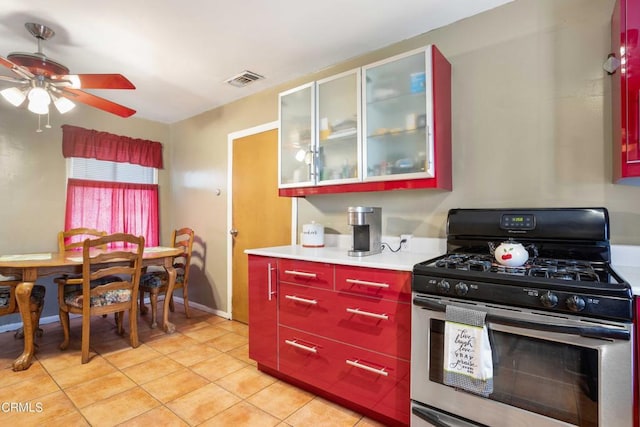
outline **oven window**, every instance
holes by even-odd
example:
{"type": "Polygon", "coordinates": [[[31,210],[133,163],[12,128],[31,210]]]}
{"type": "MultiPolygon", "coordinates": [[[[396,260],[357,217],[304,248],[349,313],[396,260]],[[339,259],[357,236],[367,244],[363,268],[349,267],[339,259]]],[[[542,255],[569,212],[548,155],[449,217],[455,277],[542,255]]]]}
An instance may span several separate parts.
{"type": "MultiPolygon", "coordinates": [[[[489,334],[491,344],[494,369],[494,392],[487,398],[579,426],[598,426],[598,350],[491,330],[489,334]]],[[[431,319],[430,330],[430,341],[429,380],[443,384],[444,321],[431,319]]]]}

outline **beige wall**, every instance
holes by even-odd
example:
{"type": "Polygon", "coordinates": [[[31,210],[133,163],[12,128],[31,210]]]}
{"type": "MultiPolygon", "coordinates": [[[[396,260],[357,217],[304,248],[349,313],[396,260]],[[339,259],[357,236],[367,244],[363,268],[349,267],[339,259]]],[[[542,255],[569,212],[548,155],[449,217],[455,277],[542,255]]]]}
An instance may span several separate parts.
{"type": "MultiPolygon", "coordinates": [[[[0,210],[0,254],[57,251],[57,234],[64,226],[66,187],[66,163],[62,155],[62,134],[61,125],[67,124],[166,143],[169,139],[169,126],[149,121],[132,118],[124,119],[87,107],[78,107],[63,116],[55,112],[51,114],[51,129],[43,129],[43,133],[37,133],[37,116],[25,110],[15,108],[0,99],[0,198],[2,206],[0,210]]],[[[168,174],[166,169],[159,172],[161,211],[161,239],[163,244],[169,244],[170,232],[170,213],[168,209],[170,197],[168,174]]],[[[38,282],[47,285],[47,296],[44,316],[57,315],[56,288],[50,278],[38,282]]],[[[0,325],[19,321],[18,314],[0,318],[0,325]]],[[[170,162],[165,145],[165,168],[169,168],[170,162]]]]}
{"type": "MultiPolygon", "coordinates": [[[[167,170],[161,173],[161,219],[163,244],[174,226],[192,226],[197,234],[191,289],[192,300],[226,312],[227,262],[227,134],[277,120],[277,92],[431,43],[436,44],[453,65],[453,192],[426,190],[315,196],[300,200],[299,223],[315,220],[340,233],[349,233],[345,212],[348,205],[375,205],[383,207],[384,234],[412,233],[423,237],[443,237],[447,210],[456,207],[571,206],[606,206],[611,212],[612,243],[640,245],[640,188],[611,184],[611,84],[601,66],[610,50],[610,19],[614,0],[517,0],[513,3],[356,59],[169,126],[136,119],[124,120],[86,108],[64,117],[65,123],[164,142],[167,170]]],[[[60,116],[54,115],[54,128],[36,135],[36,117],[0,104],[0,194],[5,208],[0,209],[0,253],[55,250],[55,234],[63,225],[65,168],[60,152],[60,116]]]]}
{"type": "Polygon", "coordinates": [[[174,207],[190,206],[179,215],[195,227],[206,246],[206,262],[202,277],[208,286],[192,287],[194,298],[215,308],[226,310],[226,252],[227,134],[277,119],[277,92],[430,43],[436,44],[452,64],[453,75],[452,108],[453,130],[453,192],[423,190],[315,196],[300,200],[299,222],[318,221],[335,232],[348,233],[345,210],[349,205],[374,205],[383,207],[383,233],[390,234],[410,233],[426,237],[444,237],[447,210],[456,207],[495,207],[606,206],[611,212],[612,242],[616,244],[640,244],[640,188],[612,184],[611,121],[610,79],[601,67],[610,49],[610,20],[614,0],[518,0],[510,4],[386,48],[371,54],[244,99],[172,126],[172,175],[174,207]],[[215,188],[222,188],[222,196],[215,196],[215,188]]]}

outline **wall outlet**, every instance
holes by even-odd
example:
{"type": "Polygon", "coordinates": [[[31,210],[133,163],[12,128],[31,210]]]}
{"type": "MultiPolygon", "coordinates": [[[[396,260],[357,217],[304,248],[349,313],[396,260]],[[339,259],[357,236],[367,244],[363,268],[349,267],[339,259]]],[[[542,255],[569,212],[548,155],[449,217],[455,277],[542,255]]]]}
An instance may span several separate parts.
{"type": "Polygon", "coordinates": [[[400,241],[407,240],[403,243],[401,243],[401,250],[406,251],[410,251],[411,249],[411,242],[413,235],[409,234],[403,234],[401,235],[400,236],[400,241]]]}

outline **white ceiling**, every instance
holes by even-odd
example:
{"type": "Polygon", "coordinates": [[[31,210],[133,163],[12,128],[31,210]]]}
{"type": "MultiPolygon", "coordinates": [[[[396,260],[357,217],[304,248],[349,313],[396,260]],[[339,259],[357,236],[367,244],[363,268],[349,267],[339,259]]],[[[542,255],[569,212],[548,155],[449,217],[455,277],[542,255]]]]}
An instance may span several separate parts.
{"type": "MultiPolygon", "coordinates": [[[[27,21],[45,24],[55,31],[56,35],[42,46],[48,57],[67,66],[71,73],[122,73],[138,88],[134,91],[96,90],[92,93],[137,110],[136,117],[167,123],[179,121],[238,99],[388,45],[426,32],[503,4],[513,0],[326,0],[316,1],[294,0],[113,0],[97,2],[82,0],[2,0],[0,15],[0,56],[6,57],[11,52],[36,52],[36,41],[23,26],[27,21]],[[246,69],[265,75],[266,79],[242,88],[232,87],[224,81],[246,69]]],[[[3,69],[0,74],[11,75],[8,70],[3,69]]]]}

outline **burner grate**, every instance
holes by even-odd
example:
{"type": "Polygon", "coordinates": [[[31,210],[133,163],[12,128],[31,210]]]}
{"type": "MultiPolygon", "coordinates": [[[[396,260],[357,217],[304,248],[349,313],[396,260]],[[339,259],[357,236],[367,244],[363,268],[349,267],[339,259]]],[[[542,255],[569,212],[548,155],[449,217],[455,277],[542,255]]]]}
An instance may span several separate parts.
{"type": "Polygon", "coordinates": [[[511,267],[498,264],[490,254],[461,254],[457,253],[445,256],[434,263],[435,267],[456,270],[478,272],[487,272],[506,275],[525,276],[548,279],[587,282],[609,282],[609,275],[606,269],[597,263],[591,263],[586,261],[548,258],[533,258],[527,261],[522,267],[511,267]]]}

